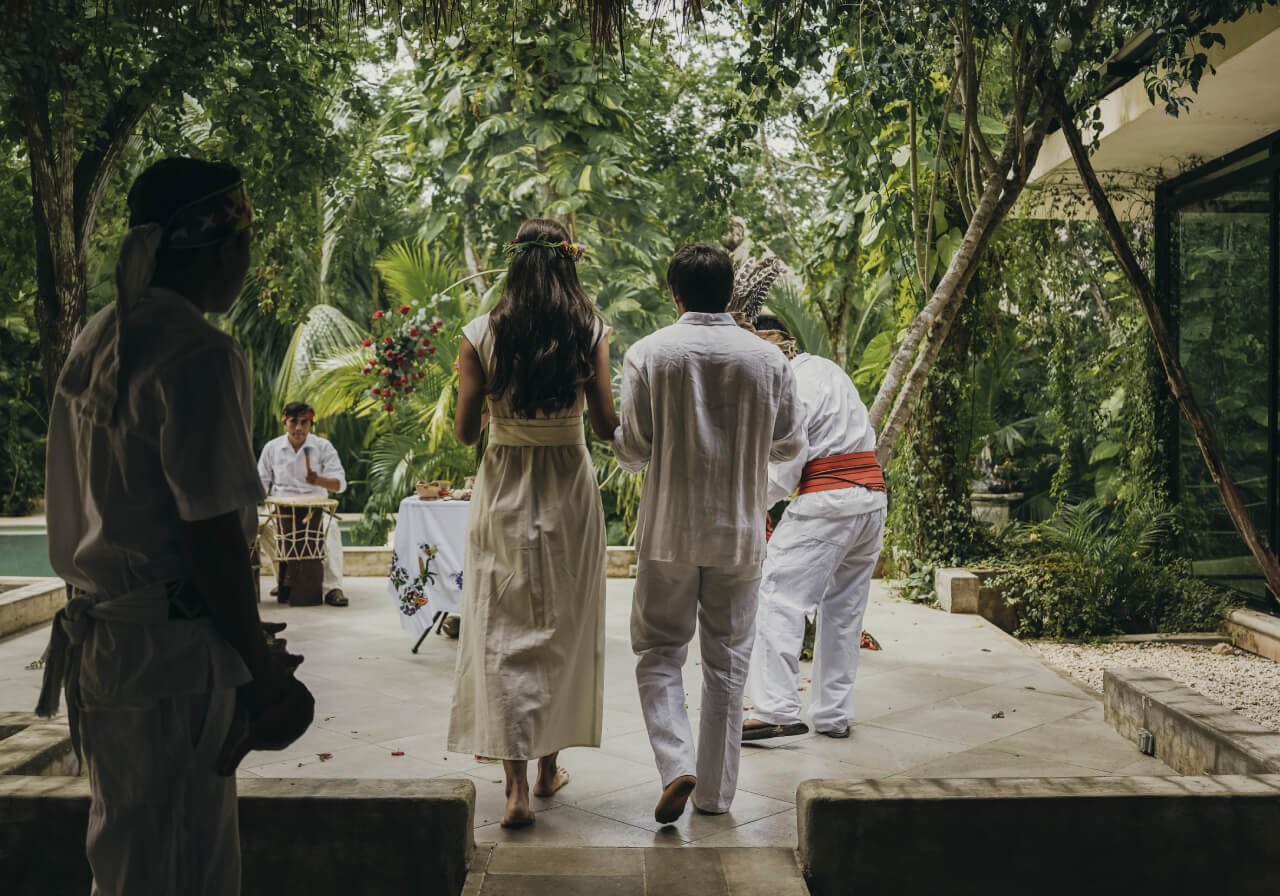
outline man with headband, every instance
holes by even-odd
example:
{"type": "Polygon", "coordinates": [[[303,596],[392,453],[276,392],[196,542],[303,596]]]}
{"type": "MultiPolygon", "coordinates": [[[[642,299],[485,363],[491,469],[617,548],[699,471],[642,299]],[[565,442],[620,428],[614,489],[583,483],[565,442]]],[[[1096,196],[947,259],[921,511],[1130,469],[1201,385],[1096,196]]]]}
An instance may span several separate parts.
{"type": "Polygon", "coordinates": [[[778,346],[791,362],[804,415],[808,449],[793,460],[769,465],[768,507],[798,491],[769,540],[761,581],[755,645],[752,651],[746,696],[752,715],[743,723],[742,740],[755,740],[808,733],[808,726],[801,721],[801,704],[797,681],[806,613],[817,612],[810,718],[817,733],[836,738],[848,737],[853,708],[852,695],[871,577],[881,549],[887,502],[883,475],[874,453],[876,438],[865,406],[848,375],[835,362],[800,352],[782,320],[764,311],[753,322],[758,336],[778,346]]]}
{"type": "Polygon", "coordinates": [[[129,191],[130,224],[117,263],[117,300],[94,316],[76,339],[60,375],[50,413],[46,495],[51,565],[68,584],[69,599],[52,626],[38,714],[52,717],[64,687],[73,741],[86,766],[92,795],[86,845],[95,894],[103,896],[229,896],[240,892],[240,858],[234,769],[250,747],[280,748],[304,731],[314,711],[310,694],[269,651],[258,615],[248,552],[247,527],[262,493],[254,467],[249,424],[249,376],[243,354],[233,340],[205,320],[204,313],[225,312],[239,295],[248,266],[253,212],[237,169],[192,159],[167,159],[146,169],[129,191]]]}
{"type": "MultiPolygon", "coordinates": [[[[336,450],[330,442],[312,433],[315,417],[313,409],[304,402],[290,402],[283,410],[282,423],[286,433],[265,444],[258,461],[258,474],[264,490],[271,496],[324,496],[345,491],[347,484],[344,468],[336,450]]],[[[337,524],[331,524],[327,530],[322,586],[325,602],[332,606],[344,607],[349,603],[343,592],[343,559],[341,533],[337,524]]],[[[287,588],[278,584],[276,594],[285,603],[289,592],[287,588]]],[[[280,582],[284,581],[286,564],[280,563],[280,582]]]]}

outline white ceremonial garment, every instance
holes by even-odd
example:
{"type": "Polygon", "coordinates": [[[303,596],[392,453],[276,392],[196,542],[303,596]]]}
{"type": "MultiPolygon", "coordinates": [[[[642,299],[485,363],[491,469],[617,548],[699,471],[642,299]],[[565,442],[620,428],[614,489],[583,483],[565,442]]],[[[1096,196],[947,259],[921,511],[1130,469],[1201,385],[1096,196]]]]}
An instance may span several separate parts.
{"type": "MultiPolygon", "coordinates": [[[[885,493],[854,486],[797,496],[788,506],[769,543],[761,581],[756,633],[746,694],[752,718],[776,725],[800,722],[801,703],[797,680],[806,613],[817,613],[810,716],[816,731],[841,731],[853,716],[853,688],[872,573],[881,551],[887,502],[885,493]]],[[[875,449],[876,439],[866,408],[848,375],[836,363],[803,353],[792,361],[799,397],[804,408],[808,448],[799,458],[770,467],[770,503],[775,503],[795,490],[808,461],[875,449]]]]}
{"type": "MultiPolygon", "coordinates": [[[[259,457],[257,468],[262,487],[269,496],[327,496],[331,493],[322,486],[310,484],[306,480],[308,458],[306,451],[310,449],[309,459],[313,472],[339,481],[339,488],[332,493],[339,494],[346,490],[347,482],[345,471],[337,451],[328,440],[310,433],[301,448],[295,450],[285,434],[267,442],[259,457]]],[[[343,549],[340,529],[335,518],[331,520],[327,530],[322,589],[324,594],[343,587],[343,549]]]]}
{"type": "Polygon", "coordinates": [[[621,417],[613,448],[621,466],[634,472],[647,467],[637,530],[637,575],[631,621],[632,648],[638,657],[636,676],[646,725],[663,786],[685,773],[699,777],[691,801],[709,813],[727,811],[734,797],[739,764],[742,704],[764,546],[764,519],[768,461],[787,461],[804,450],[803,419],[795,393],[794,377],[783,353],[736,325],[730,315],[687,312],[674,324],[635,343],[624,358],[621,417]],[[696,623],[703,653],[700,734],[695,754],[685,701],[682,670],[696,623]]]}
{"type": "MultiPolygon", "coordinates": [[[[124,327],[126,388],[112,420],[88,407],[104,368],[116,327],[114,303],[93,317],[75,341],[60,376],[51,409],[47,453],[46,500],[51,566],[67,583],[105,603],[185,578],[185,523],[237,512],[248,519],[262,495],[252,456],[247,367],[238,346],[178,293],[151,289],[131,310],[124,327]]],[[[201,894],[231,896],[239,892],[239,843],[236,828],[235,779],[216,776],[212,761],[229,725],[228,701],[250,677],[244,663],[206,617],[149,622],[91,619],[80,647],[78,730],[92,791],[87,851],[95,880],[93,893],[109,896],[201,894]]]]}

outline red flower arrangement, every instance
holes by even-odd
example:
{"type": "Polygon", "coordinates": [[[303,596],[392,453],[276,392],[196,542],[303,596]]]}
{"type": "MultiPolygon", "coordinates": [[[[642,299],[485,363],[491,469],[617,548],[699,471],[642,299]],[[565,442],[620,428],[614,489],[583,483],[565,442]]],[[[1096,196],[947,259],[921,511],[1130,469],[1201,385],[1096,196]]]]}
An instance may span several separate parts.
{"type": "MultiPolygon", "coordinates": [[[[425,357],[436,354],[437,349],[432,340],[444,326],[444,321],[437,316],[428,322],[414,318],[397,323],[395,317],[380,309],[372,313],[372,321],[384,321],[383,326],[390,324],[394,329],[380,337],[367,337],[361,340],[362,347],[375,349],[373,356],[366,359],[362,372],[365,376],[375,376],[375,383],[369,390],[369,396],[383,402],[383,411],[391,414],[395,409],[394,399],[413,394],[414,383],[427,377],[426,371],[418,369],[425,357]]],[[[397,309],[401,318],[408,318],[413,310],[410,305],[404,304],[397,309]]]]}

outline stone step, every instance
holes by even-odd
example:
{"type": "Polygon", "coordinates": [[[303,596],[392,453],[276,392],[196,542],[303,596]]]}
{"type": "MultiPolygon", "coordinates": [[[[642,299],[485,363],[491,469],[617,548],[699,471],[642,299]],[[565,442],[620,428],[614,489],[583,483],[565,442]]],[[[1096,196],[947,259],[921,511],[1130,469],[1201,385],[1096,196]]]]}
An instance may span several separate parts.
{"type": "Polygon", "coordinates": [[[58,578],[29,578],[0,576],[0,638],[49,622],[66,601],[64,583],[58,578]]]}
{"type": "MultiPolygon", "coordinates": [[[[792,849],[765,847],[674,847],[626,848],[550,847],[479,844],[463,892],[463,896],[593,896],[767,896],[809,896],[792,849]]],[[[536,830],[531,832],[531,844],[536,841],[536,830]]]]}
{"type": "Polygon", "coordinates": [[[1228,619],[1227,628],[1233,642],[1236,646],[1253,653],[1280,662],[1280,618],[1248,609],[1238,609],[1231,612],[1228,619]]]}

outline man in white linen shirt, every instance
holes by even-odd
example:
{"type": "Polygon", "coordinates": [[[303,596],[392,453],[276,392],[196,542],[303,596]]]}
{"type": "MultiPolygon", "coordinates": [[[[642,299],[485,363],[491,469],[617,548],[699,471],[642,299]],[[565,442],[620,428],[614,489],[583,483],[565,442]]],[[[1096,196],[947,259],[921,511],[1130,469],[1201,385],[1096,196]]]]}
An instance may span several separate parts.
{"type": "Polygon", "coordinates": [[[636,676],[646,724],[663,788],[654,817],[664,825],[679,819],[691,795],[696,809],[713,815],[728,811],[736,789],[745,685],[765,542],[763,529],[768,463],[786,461],[804,450],[803,422],[790,368],[780,351],[738,327],[725,309],[732,293],[733,269],[727,253],[702,243],[679,250],[666,273],[680,317],[676,323],[640,340],[625,353],[620,424],[613,445],[621,467],[634,472],[647,467],[636,538],[637,569],[631,625],[632,646],[638,658],[636,676]],[[699,631],[703,674],[700,733],[696,755],[686,705],[682,670],[695,629],[699,631]]]}
{"type": "Polygon", "coordinates": [[[117,266],[118,299],[90,319],[73,344],[58,381],[50,412],[46,488],[50,562],[72,595],[53,623],[38,714],[54,715],[64,686],[73,741],[86,764],[91,796],[86,845],[95,896],[231,896],[240,893],[240,856],[234,761],[225,762],[232,736],[264,709],[281,708],[303,728],[310,719],[311,698],[269,653],[259,620],[249,560],[246,526],[262,493],[254,471],[249,419],[249,377],[244,357],[235,341],[205,320],[204,312],[224,312],[238,296],[249,261],[251,210],[237,169],[192,159],[166,159],[143,171],[129,192],[130,223],[117,266]]]}
{"type": "Polygon", "coordinates": [[[800,720],[801,703],[797,680],[806,613],[817,612],[810,715],[817,733],[836,738],[848,737],[853,710],[853,689],[872,574],[881,549],[887,502],[882,474],[874,456],[876,437],[865,406],[846,372],[832,361],[805,353],[796,354],[784,322],[763,313],[754,324],[764,338],[774,337],[791,357],[806,424],[807,450],[790,461],[769,465],[769,506],[800,490],[800,494],[789,504],[767,546],[747,692],[751,715],[742,728],[744,741],[808,733],[808,727],[800,720]]]}
{"type": "MultiPolygon", "coordinates": [[[[291,402],[283,409],[282,422],[285,433],[265,444],[258,461],[258,473],[263,488],[270,496],[324,496],[345,491],[347,484],[344,468],[336,450],[330,442],[312,432],[315,417],[313,409],[304,402],[291,402]]],[[[343,559],[341,533],[336,520],[331,520],[327,531],[322,586],[325,602],[333,606],[348,606],[348,601],[343,592],[343,559]]],[[[288,593],[278,587],[278,593],[282,596],[288,593]]]]}

